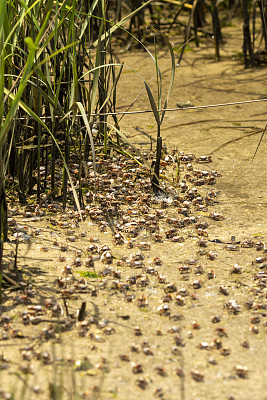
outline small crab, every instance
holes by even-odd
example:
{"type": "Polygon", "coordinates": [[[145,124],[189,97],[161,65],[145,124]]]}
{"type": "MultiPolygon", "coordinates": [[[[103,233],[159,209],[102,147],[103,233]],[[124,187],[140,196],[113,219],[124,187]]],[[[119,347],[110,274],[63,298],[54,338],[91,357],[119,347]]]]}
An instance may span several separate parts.
{"type": "Polygon", "coordinates": [[[237,365],[235,367],[235,371],[238,377],[243,378],[247,378],[249,370],[247,366],[237,365]]]}
{"type": "Polygon", "coordinates": [[[224,220],[224,218],[221,214],[217,213],[210,213],[209,215],[209,219],[210,218],[216,221],[220,221],[224,220]]]}
{"type": "Polygon", "coordinates": [[[234,244],[227,244],[229,245],[225,245],[224,248],[225,249],[228,251],[237,251],[239,250],[239,246],[234,244]]]}
{"type": "Polygon", "coordinates": [[[191,375],[194,380],[198,382],[202,382],[204,379],[204,374],[202,373],[198,370],[193,370],[195,371],[191,371],[191,375]]]}

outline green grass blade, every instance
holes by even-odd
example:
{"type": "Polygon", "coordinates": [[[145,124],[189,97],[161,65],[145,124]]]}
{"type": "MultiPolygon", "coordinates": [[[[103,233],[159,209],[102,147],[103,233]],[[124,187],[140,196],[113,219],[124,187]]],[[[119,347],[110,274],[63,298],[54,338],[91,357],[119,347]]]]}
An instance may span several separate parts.
{"type": "Polygon", "coordinates": [[[0,48],[1,52],[0,59],[0,125],[1,125],[3,117],[3,108],[4,88],[4,82],[5,78],[4,75],[5,69],[3,49],[4,41],[4,24],[6,16],[6,10],[7,4],[6,0],[2,0],[0,3],[0,48]]]}
{"type": "MultiPolygon", "coordinates": [[[[171,56],[172,65],[171,70],[171,75],[168,90],[166,98],[164,104],[163,109],[165,110],[167,107],[169,101],[173,86],[175,75],[175,71],[176,67],[175,62],[175,58],[173,50],[171,44],[166,40],[167,45],[168,45],[171,56]]],[[[163,120],[165,115],[165,111],[163,111],[161,117],[161,124],[163,120]]]]}
{"type": "Polygon", "coordinates": [[[151,107],[152,110],[155,118],[158,125],[158,126],[160,125],[160,121],[159,114],[155,101],[151,91],[147,83],[144,80],[145,87],[147,92],[151,107]]]}
{"type": "Polygon", "coordinates": [[[189,17],[188,22],[186,27],[184,43],[182,47],[182,48],[179,59],[177,65],[179,66],[181,62],[185,49],[187,43],[189,38],[190,32],[191,23],[195,10],[198,0],[193,0],[192,8],[189,17]]]}
{"type": "MultiPolygon", "coordinates": [[[[140,11],[152,2],[154,0],[149,0],[143,4],[138,8],[129,14],[120,21],[117,23],[113,25],[108,34],[109,35],[110,35],[123,25],[130,19],[140,12],[140,11]]],[[[107,40],[107,34],[105,33],[93,43],[92,46],[95,47],[97,46],[99,41],[107,40]]],[[[110,22],[109,20],[108,22],[110,22]]]]}
{"type": "MultiPolygon", "coordinates": [[[[3,51],[6,45],[8,45],[9,42],[13,34],[19,25],[21,28],[23,22],[25,18],[31,11],[41,0],[37,0],[25,11],[23,8],[22,14],[19,19],[15,24],[9,33],[5,40],[5,44],[3,49],[1,50],[3,51]]],[[[1,0],[1,4],[2,2],[2,0],[1,0]]],[[[6,0],[4,0],[5,3],[6,0]]],[[[2,54],[2,52],[0,53],[2,54]]]]}
{"type": "MultiPolygon", "coordinates": [[[[81,209],[80,208],[79,201],[70,172],[65,160],[64,156],[61,150],[56,138],[48,127],[32,109],[26,105],[23,101],[19,100],[16,105],[21,108],[30,116],[36,121],[49,133],[55,144],[63,161],[64,166],[68,175],[72,189],[75,202],[80,215],[82,221],[81,209]]],[[[11,98],[13,98],[13,103],[15,100],[16,96],[15,96],[11,94],[11,98]]]]}
{"type": "MultiPolygon", "coordinates": [[[[175,75],[176,64],[175,63],[175,58],[174,54],[173,49],[170,43],[166,38],[160,31],[153,27],[151,29],[156,32],[162,37],[164,41],[167,45],[171,56],[172,67],[171,68],[171,75],[168,90],[164,104],[163,109],[166,109],[168,104],[173,86],[175,75]]],[[[165,111],[163,111],[161,115],[161,123],[160,121],[161,124],[163,120],[165,115],[165,111]]],[[[157,62],[157,54],[156,56],[156,62],[157,62]]],[[[156,63],[156,67],[157,67],[157,63],[156,63]]],[[[158,77],[157,80],[158,82],[158,77]]],[[[160,106],[159,109],[161,108],[160,106]]]]}
{"type": "Polygon", "coordinates": [[[162,83],[160,70],[158,65],[158,61],[157,52],[156,41],[154,37],[154,49],[155,59],[156,75],[157,83],[158,101],[158,110],[162,109],[161,108],[161,104],[162,88],[162,83]]]}
{"type": "MultiPolygon", "coordinates": [[[[113,132],[114,130],[125,142],[126,143],[135,151],[142,160],[144,165],[148,168],[149,171],[150,167],[140,151],[135,147],[133,143],[129,140],[125,134],[124,134],[112,124],[111,124],[107,122],[107,125],[111,127],[113,132]]],[[[141,161],[136,160],[135,158],[131,156],[131,157],[135,159],[135,160],[139,165],[143,165],[139,162],[141,161]]]]}
{"type": "MultiPolygon", "coordinates": [[[[40,78],[41,83],[43,84],[45,88],[44,90],[40,87],[37,89],[41,92],[40,93],[52,107],[60,116],[64,116],[64,112],[59,102],[55,103],[54,97],[54,93],[52,89],[52,85],[49,73],[48,76],[48,80],[46,76],[45,76],[40,68],[37,68],[36,71],[38,74],[40,78]]],[[[37,87],[37,85],[33,82],[29,80],[29,84],[33,85],[33,86],[37,87]]]]}
{"type": "Polygon", "coordinates": [[[89,136],[92,153],[93,163],[94,171],[96,174],[96,164],[95,155],[94,142],[93,137],[88,119],[83,105],[81,102],[76,102],[76,104],[80,111],[85,125],[86,127],[88,136],[89,136]]]}
{"type": "Polygon", "coordinates": [[[1,0],[0,5],[0,37],[2,36],[4,23],[6,16],[6,10],[7,4],[7,0],[1,0]]]}
{"type": "MultiPolygon", "coordinates": [[[[99,40],[97,47],[95,63],[96,70],[94,72],[92,86],[90,102],[90,109],[89,111],[90,115],[90,119],[94,108],[97,95],[98,91],[98,84],[100,68],[100,42],[99,40]]],[[[99,33],[101,37],[101,35],[103,28],[103,24],[101,24],[99,33]]],[[[91,72],[93,71],[89,71],[89,73],[91,72]]]]}
{"type": "Polygon", "coordinates": [[[14,117],[20,100],[26,87],[31,72],[35,57],[35,54],[37,49],[33,42],[32,38],[27,37],[25,40],[29,50],[29,53],[25,68],[17,93],[14,98],[11,104],[10,108],[6,117],[2,125],[0,132],[0,147],[4,143],[11,123],[14,117]]]}
{"type": "Polygon", "coordinates": [[[116,89],[118,83],[123,69],[124,63],[122,63],[118,74],[115,79],[108,95],[104,103],[103,103],[101,108],[103,108],[107,103],[110,99],[112,95],[116,89]]]}

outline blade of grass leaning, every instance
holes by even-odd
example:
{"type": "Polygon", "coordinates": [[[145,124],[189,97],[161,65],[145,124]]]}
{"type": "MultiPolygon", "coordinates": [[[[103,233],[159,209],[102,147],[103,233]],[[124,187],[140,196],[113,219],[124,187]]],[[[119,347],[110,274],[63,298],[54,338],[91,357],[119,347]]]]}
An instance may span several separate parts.
{"type": "MultiPolygon", "coordinates": [[[[48,35],[46,39],[43,37],[40,40],[40,46],[38,51],[37,52],[37,60],[44,51],[48,45],[51,41],[54,36],[55,39],[55,44],[58,43],[58,31],[61,29],[59,28],[63,29],[62,25],[64,24],[67,19],[69,14],[72,10],[70,8],[67,13],[58,21],[60,22],[57,21],[57,17],[59,17],[60,10],[61,10],[66,0],[64,0],[58,7],[58,0],[56,2],[56,11],[52,19],[50,16],[50,22],[46,30],[47,31],[54,23],[54,29],[52,29],[52,32],[48,35]]],[[[44,37],[45,31],[43,35],[44,37]]]]}
{"type": "Polygon", "coordinates": [[[4,144],[10,125],[15,114],[20,100],[26,87],[32,68],[35,58],[35,53],[37,49],[33,41],[30,37],[25,38],[25,42],[29,49],[29,53],[24,72],[16,95],[15,96],[10,108],[4,121],[1,127],[0,134],[0,146],[4,144]]]}
{"type": "Polygon", "coordinates": [[[178,66],[180,66],[185,49],[187,43],[189,38],[190,32],[191,23],[195,10],[198,0],[193,0],[193,3],[186,28],[185,35],[184,44],[183,44],[179,59],[177,65],[178,66]]]}
{"type": "Polygon", "coordinates": [[[266,132],[267,126],[267,124],[266,124],[263,131],[257,146],[253,156],[252,160],[253,162],[255,158],[261,143],[266,132]]]}
{"type": "MultiPolygon", "coordinates": [[[[156,74],[157,92],[157,106],[158,110],[161,110],[161,104],[162,86],[161,73],[158,64],[158,59],[157,55],[156,40],[154,36],[154,54],[155,62],[156,74]]],[[[160,111],[158,111],[158,114],[160,118],[160,111]]]]}
{"type": "Polygon", "coordinates": [[[103,137],[104,145],[104,152],[106,155],[107,149],[107,127],[106,123],[107,119],[106,112],[106,105],[104,104],[107,96],[107,87],[109,80],[109,68],[107,65],[107,44],[109,36],[107,32],[108,26],[106,22],[106,9],[104,0],[99,0],[98,15],[101,22],[101,26],[103,26],[103,32],[104,40],[101,40],[100,35],[98,40],[100,45],[100,65],[105,65],[105,67],[101,68],[99,72],[98,89],[98,102],[100,111],[99,122],[100,120],[99,128],[99,132],[97,136],[98,138],[99,134],[103,137]]]}
{"type": "Polygon", "coordinates": [[[8,148],[8,149],[5,162],[3,170],[3,175],[6,176],[6,173],[7,171],[10,158],[10,156],[12,148],[14,138],[15,124],[13,127],[11,136],[10,141],[8,148]]]}
{"type": "Polygon", "coordinates": [[[4,62],[4,37],[3,39],[4,31],[4,23],[6,16],[6,4],[7,4],[6,0],[2,0],[0,3],[0,47],[1,51],[0,58],[0,125],[1,125],[3,117],[3,107],[4,87],[4,83],[5,79],[4,70],[5,65],[4,62]]]}
{"type": "MultiPolygon", "coordinates": [[[[96,99],[98,91],[98,85],[99,75],[100,69],[97,67],[100,67],[100,42],[99,40],[97,47],[95,63],[95,67],[97,68],[94,73],[93,79],[92,86],[91,94],[89,116],[90,114],[90,121],[91,119],[91,115],[95,106],[96,99]]],[[[102,23],[100,27],[100,31],[99,33],[101,37],[103,27],[102,23]]]]}
{"type": "MultiPolygon", "coordinates": [[[[133,143],[129,140],[125,134],[124,134],[112,124],[107,122],[107,125],[111,127],[127,144],[137,153],[142,160],[143,161],[143,165],[146,165],[149,171],[150,167],[140,151],[135,147],[133,143]]],[[[133,158],[134,158],[136,162],[140,165],[142,164],[132,156],[130,157],[133,158]]],[[[128,152],[127,154],[129,154],[128,152]]]]}
{"type": "Polygon", "coordinates": [[[86,127],[88,136],[89,136],[92,153],[93,163],[94,172],[96,175],[96,162],[95,153],[93,136],[91,130],[88,118],[87,117],[83,104],[80,102],[76,102],[76,104],[80,111],[85,125],[86,127]]]}
{"type": "Polygon", "coordinates": [[[90,5],[90,9],[88,13],[86,16],[84,23],[82,25],[79,36],[79,40],[81,40],[83,36],[84,35],[92,17],[92,12],[93,14],[94,10],[96,7],[99,0],[94,0],[92,5],[90,5]]]}
{"type": "MultiPolygon", "coordinates": [[[[116,27],[124,31],[140,44],[149,55],[155,64],[155,59],[153,55],[147,47],[134,35],[126,29],[122,27],[123,26],[117,24],[116,27]]],[[[132,103],[127,110],[127,112],[130,108],[140,96],[143,91],[142,91],[132,103]]],[[[112,24],[115,26],[113,22],[109,20],[105,20],[110,24],[112,24]]],[[[88,71],[82,76],[82,80],[86,74],[90,73],[90,71],[88,71]]],[[[111,27],[109,34],[111,34],[114,30],[113,31],[111,27]]],[[[95,41],[94,43],[94,47],[96,45],[97,41],[95,41]]],[[[93,16],[94,18],[98,18],[99,17],[93,16]]],[[[115,65],[115,63],[113,64],[109,64],[111,65],[115,65]]],[[[149,83],[155,78],[153,77],[151,81],[149,83]]],[[[149,86],[149,84],[147,84],[147,88],[149,86]]],[[[151,98],[150,93],[149,96],[149,98],[151,98]]],[[[143,89],[144,91],[146,88],[146,87],[143,89]]],[[[145,80],[142,77],[143,81],[145,80]]],[[[123,116],[120,118],[121,119],[123,116]]],[[[129,15],[131,15],[130,13],[129,15]]],[[[129,66],[128,68],[130,68],[129,66]]],[[[136,72],[135,70],[134,72],[136,72]]],[[[153,98],[153,95],[152,96],[153,98]]]]}
{"type": "MultiPolygon", "coordinates": [[[[147,90],[148,94],[149,100],[151,100],[153,105],[153,112],[154,114],[154,110],[158,111],[157,108],[153,95],[150,89],[148,84],[141,74],[139,74],[136,70],[129,66],[123,63],[110,63],[108,64],[100,65],[93,68],[84,73],[80,79],[83,78],[87,75],[99,69],[109,66],[122,66],[129,69],[133,72],[144,82],[146,90],[147,90]]],[[[69,110],[68,114],[70,114],[72,110],[69,110]]],[[[64,117],[64,119],[67,115],[67,114],[64,117]]]]}
{"type": "MultiPolygon", "coordinates": [[[[51,131],[48,127],[33,111],[33,110],[20,100],[19,102],[18,100],[18,107],[22,108],[25,112],[40,124],[48,133],[50,135],[56,146],[62,159],[63,163],[69,178],[72,189],[75,202],[82,221],[82,216],[78,198],[74,185],[69,169],[65,161],[65,159],[60,147],[55,137],[51,131]]],[[[15,96],[11,94],[11,97],[15,98],[15,96]]]]}
{"type": "Polygon", "coordinates": [[[178,0],[160,0],[166,3],[173,4],[178,6],[182,6],[183,7],[191,10],[194,7],[191,4],[185,3],[178,0]]]}
{"type": "MultiPolygon", "coordinates": [[[[76,61],[77,56],[76,51],[76,46],[72,46],[72,63],[71,67],[72,73],[71,92],[70,96],[69,105],[71,107],[73,103],[77,101],[78,99],[78,77],[76,61]]],[[[76,1],[72,1],[72,11],[69,25],[69,29],[68,44],[74,42],[75,40],[74,25],[75,19],[76,1]]]]}
{"type": "MultiPolygon", "coordinates": [[[[6,220],[4,212],[5,212],[4,208],[6,204],[5,193],[4,179],[3,162],[2,156],[3,152],[2,150],[2,146],[0,146],[0,305],[2,302],[2,287],[3,265],[2,261],[3,257],[3,243],[5,239],[4,236],[4,227],[6,220]]],[[[0,3],[0,47],[1,51],[0,62],[0,127],[3,119],[3,108],[4,86],[4,69],[5,65],[4,63],[3,44],[4,40],[3,35],[4,37],[4,31],[3,27],[6,15],[6,8],[7,2],[4,0],[0,3]]]]}
{"type": "MultiPolygon", "coordinates": [[[[148,0],[148,1],[144,3],[138,8],[129,14],[120,21],[118,23],[114,24],[110,30],[109,35],[110,35],[114,32],[124,24],[130,19],[137,14],[144,8],[152,2],[154,0],[148,0]]],[[[105,32],[101,37],[100,40],[101,41],[107,39],[105,32]]],[[[98,43],[99,39],[98,39],[91,45],[94,47],[96,47],[98,43]]],[[[95,17],[97,16],[92,16],[95,17]]],[[[110,20],[109,22],[111,22],[110,20]]]]}
{"type": "MultiPolygon", "coordinates": [[[[109,35],[110,35],[117,29],[120,29],[125,32],[135,40],[150,56],[152,59],[154,63],[155,61],[153,54],[150,51],[147,46],[144,45],[136,36],[126,29],[121,26],[121,24],[118,25],[107,19],[105,19],[101,18],[106,22],[107,22],[111,25],[113,25],[112,27],[109,31],[109,35]],[[112,30],[115,26],[116,28],[116,29],[112,30]]],[[[90,47],[95,48],[97,44],[97,39],[92,45],[92,46],[90,47]]],[[[94,15],[91,17],[98,18],[100,17],[94,15]]],[[[129,15],[131,15],[130,13],[129,15]]],[[[147,3],[146,4],[147,6],[147,3]]]]}
{"type": "Polygon", "coordinates": [[[110,99],[112,95],[116,89],[118,83],[124,66],[124,63],[122,63],[118,74],[115,79],[108,95],[106,98],[105,102],[102,104],[104,105],[108,104],[107,103],[110,99]]]}
{"type": "Polygon", "coordinates": [[[146,81],[144,81],[145,86],[148,96],[152,111],[158,126],[160,125],[160,121],[158,109],[155,102],[153,95],[146,81]]]}
{"type": "MultiPolygon", "coordinates": [[[[170,52],[172,65],[171,69],[171,73],[169,85],[168,90],[164,104],[163,109],[161,116],[161,122],[162,124],[166,111],[171,94],[174,82],[175,76],[175,71],[176,67],[175,62],[175,58],[173,50],[171,45],[169,41],[165,39],[165,41],[168,46],[170,52]]],[[[163,35],[162,35],[163,37],[165,36],[163,35]]]]}

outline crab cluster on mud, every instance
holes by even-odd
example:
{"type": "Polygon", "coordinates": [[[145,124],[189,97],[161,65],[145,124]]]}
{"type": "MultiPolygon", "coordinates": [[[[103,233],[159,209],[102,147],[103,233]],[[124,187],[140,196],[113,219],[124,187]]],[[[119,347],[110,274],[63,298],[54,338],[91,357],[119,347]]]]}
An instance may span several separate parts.
{"type": "MultiPolygon", "coordinates": [[[[59,362],[47,348],[49,341],[57,343],[72,332],[74,341],[88,345],[88,354],[68,361],[73,371],[87,371],[90,390],[101,390],[91,378],[100,371],[108,376],[115,376],[119,368],[123,378],[143,390],[149,390],[154,398],[178,398],[171,389],[173,380],[179,378],[181,387],[185,379],[202,384],[220,373],[227,380],[249,378],[251,373],[246,357],[244,363],[237,347],[231,345],[233,326],[240,317],[247,333],[239,337],[240,349],[250,349],[254,335],[266,330],[266,289],[267,281],[266,248],[260,238],[245,238],[238,241],[234,236],[227,242],[213,237],[213,226],[222,226],[226,217],[220,210],[219,193],[214,187],[220,174],[211,168],[212,160],[210,156],[198,156],[165,149],[160,172],[161,194],[155,197],[152,191],[150,171],[151,156],[148,152],[130,160],[121,155],[97,161],[95,174],[91,160],[88,164],[88,174],[82,178],[83,192],[83,205],[79,211],[70,203],[65,210],[51,197],[43,198],[42,203],[29,205],[23,210],[16,208],[10,209],[9,222],[11,240],[9,253],[4,259],[10,264],[16,254],[15,270],[4,269],[4,293],[13,304],[17,318],[12,318],[5,303],[1,306],[0,341],[25,340],[20,349],[20,371],[28,368],[28,373],[34,375],[38,361],[44,367],[59,362]],[[26,272],[20,268],[20,249],[34,248],[34,258],[52,256],[54,262],[48,262],[49,276],[47,283],[31,278],[28,282],[26,272]],[[245,251],[252,255],[250,264],[242,265],[242,255],[245,251]],[[191,365],[183,366],[188,353],[193,358],[191,365]],[[30,347],[33,335],[30,327],[35,327],[34,336],[38,341],[30,347]],[[224,360],[232,360],[226,373],[224,360]],[[114,349],[109,357],[109,346],[114,349]]],[[[11,371],[15,365],[3,356],[6,370],[11,371]]],[[[37,395],[45,389],[34,387],[37,395]]],[[[35,271],[45,273],[45,266],[35,271]]],[[[73,179],[77,175],[73,163],[73,179]]],[[[33,267],[32,277],[36,275],[33,267]]]]}

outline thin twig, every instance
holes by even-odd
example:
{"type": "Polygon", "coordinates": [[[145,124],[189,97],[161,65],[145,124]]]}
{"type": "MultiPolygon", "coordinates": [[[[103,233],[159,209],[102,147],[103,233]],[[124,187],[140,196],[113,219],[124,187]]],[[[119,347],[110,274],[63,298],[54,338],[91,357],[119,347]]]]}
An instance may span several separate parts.
{"type": "Polygon", "coordinates": [[[262,140],[267,128],[267,124],[266,124],[261,136],[261,137],[258,144],[252,159],[252,161],[254,160],[260,145],[262,141],[262,140]]]}
{"type": "MultiPolygon", "coordinates": [[[[212,154],[211,155],[220,150],[228,145],[232,143],[234,143],[245,138],[262,132],[262,130],[258,130],[244,135],[242,136],[228,141],[219,146],[211,152],[208,154],[212,154]]],[[[266,126],[261,137],[261,139],[254,154],[252,161],[254,160],[256,154],[261,141],[264,133],[266,129],[266,126]]]]}
{"type": "Polygon", "coordinates": [[[69,317],[68,305],[65,298],[63,296],[62,300],[63,298],[63,302],[66,314],[66,317],[69,317]]]}

